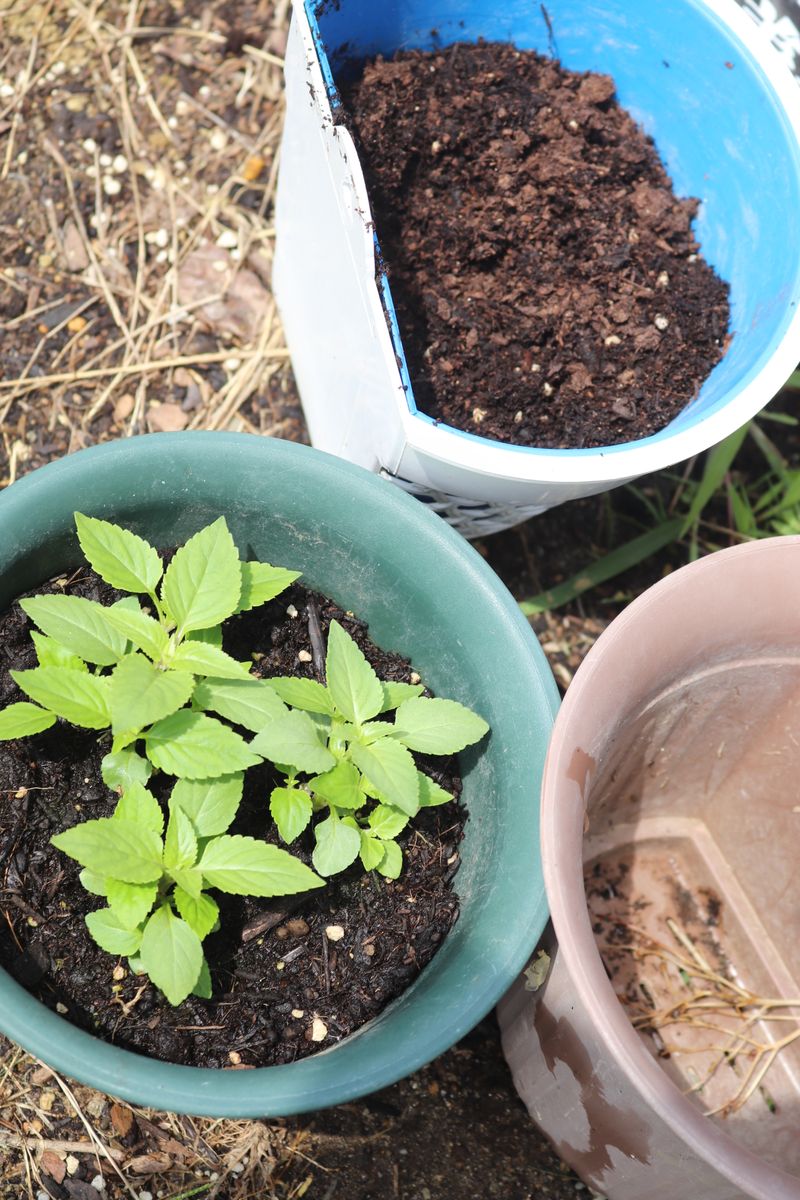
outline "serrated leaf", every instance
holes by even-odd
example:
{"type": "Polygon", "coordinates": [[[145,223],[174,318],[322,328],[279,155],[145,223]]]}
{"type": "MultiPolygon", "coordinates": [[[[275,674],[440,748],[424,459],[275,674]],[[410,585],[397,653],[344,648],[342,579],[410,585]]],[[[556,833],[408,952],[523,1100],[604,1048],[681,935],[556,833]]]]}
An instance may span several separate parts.
{"type": "Polygon", "coordinates": [[[187,640],[217,647],[222,649],[223,640],[222,629],[220,625],[216,625],[211,627],[203,629],[191,631],[187,636],[187,640]]]}
{"type": "Polygon", "coordinates": [[[313,865],[320,875],[327,877],[346,869],[359,854],[361,847],[361,836],[358,830],[332,814],[316,825],[314,830],[316,843],[312,856],[313,865]]]}
{"type": "Polygon", "coordinates": [[[253,838],[237,835],[223,835],[206,844],[198,866],[208,884],[228,893],[265,897],[292,894],[323,886],[324,882],[308,867],[286,851],[253,838]]]}
{"type": "Polygon", "coordinates": [[[301,573],[255,561],[241,563],[241,594],[236,612],[243,612],[265,603],[278,595],[300,576],[301,573]]]}
{"type": "Polygon", "coordinates": [[[416,766],[410,752],[397,741],[387,738],[379,741],[368,747],[353,743],[350,749],[351,757],[368,781],[379,792],[381,797],[410,816],[415,816],[419,806],[419,785],[416,766]]]}
{"type": "Polygon", "coordinates": [[[171,804],[181,809],[189,818],[198,837],[203,838],[221,834],[227,830],[234,818],[241,802],[243,790],[243,774],[237,773],[212,779],[178,780],[172,791],[171,804]]]}
{"type": "Polygon", "coordinates": [[[212,995],[212,982],[210,972],[207,961],[203,957],[200,973],[197,981],[192,990],[192,995],[205,999],[211,999],[212,995]]]}
{"type": "Polygon", "coordinates": [[[51,838],[52,844],[90,870],[105,875],[113,867],[115,877],[125,882],[146,883],[157,881],[162,873],[162,845],[160,837],[153,831],[127,820],[114,817],[94,819],[72,827],[51,838]]]}
{"type": "Polygon", "coordinates": [[[84,889],[94,895],[105,897],[107,892],[107,880],[105,876],[84,868],[79,874],[79,879],[84,889]]]}
{"type": "MultiPolygon", "coordinates": [[[[111,909],[116,919],[123,928],[131,930],[136,929],[145,919],[155,903],[158,888],[156,883],[144,884],[133,884],[120,881],[110,877],[107,881],[106,895],[111,909]]],[[[132,953],[128,949],[119,951],[119,953],[132,953]]]]}
{"type": "Polygon", "coordinates": [[[302,789],[287,787],[275,787],[270,796],[270,813],[275,821],[282,840],[287,843],[293,842],[307,826],[312,817],[312,804],[310,796],[302,789]]]}
{"type": "Polygon", "coordinates": [[[392,879],[398,878],[402,870],[403,860],[402,850],[396,842],[392,841],[385,841],[383,844],[385,849],[385,853],[383,858],[376,868],[378,872],[387,878],[392,879]]]}
{"type": "Polygon", "coordinates": [[[154,661],[158,661],[167,649],[170,639],[166,629],[156,620],[136,607],[115,605],[106,610],[108,621],[116,629],[130,642],[154,661]]]}
{"type": "Polygon", "coordinates": [[[410,749],[424,753],[442,755],[455,753],[478,741],[488,732],[489,726],[481,717],[456,701],[418,697],[406,701],[397,709],[395,717],[395,737],[410,749]]]}
{"type": "Polygon", "coordinates": [[[337,709],[350,721],[360,724],[377,715],[383,703],[383,687],[376,674],[356,644],[337,621],[330,621],[326,662],[326,674],[328,690],[337,709]]]}
{"type": "Polygon", "coordinates": [[[419,794],[419,808],[437,806],[454,800],[454,796],[429,777],[422,772],[418,772],[418,778],[420,787],[419,794]]]}
{"type": "Polygon", "coordinates": [[[163,904],[151,916],[144,928],[139,952],[142,964],[153,983],[161,990],[172,1005],[178,1005],[191,993],[198,981],[204,959],[201,942],[196,932],[181,918],[175,916],[168,904],[163,904]]]}
{"type": "Polygon", "coordinates": [[[110,678],[110,701],[112,729],[115,734],[141,730],[175,713],[188,702],[194,689],[194,677],[183,670],[160,670],[141,654],[135,653],[124,658],[115,668],[110,678]]]}
{"type": "Polygon", "coordinates": [[[160,837],[164,828],[164,813],[158,801],[144,785],[137,782],[128,785],[117,804],[113,816],[114,820],[127,820],[152,831],[160,837]]]}
{"type": "Polygon", "coordinates": [[[147,755],[157,768],[180,778],[195,779],[214,778],[244,770],[261,762],[260,756],[253,752],[241,736],[220,722],[201,713],[182,710],[157,723],[145,735],[147,755]]]}
{"type": "Polygon", "coordinates": [[[237,550],[224,518],[220,518],[194,535],[176,552],[165,573],[162,588],[162,600],[181,637],[189,630],[200,630],[220,623],[236,611],[241,593],[241,570],[237,550]]]}
{"type": "Polygon", "coordinates": [[[22,701],[11,704],[0,712],[0,741],[10,740],[29,736],[43,731],[51,727],[57,719],[54,713],[29,702],[22,701]]]}
{"type": "Polygon", "coordinates": [[[308,714],[298,710],[292,710],[264,728],[250,744],[252,749],[275,763],[288,764],[306,772],[323,772],[334,766],[336,761],[331,753],[322,743],[316,727],[308,714]]]}
{"type": "Polygon", "coordinates": [[[229,720],[253,732],[260,732],[270,722],[287,714],[287,709],[277,694],[266,681],[252,679],[228,680],[207,679],[198,683],[193,694],[193,705],[198,708],[215,712],[229,720]]]}
{"type": "Polygon", "coordinates": [[[176,650],[172,658],[170,665],[176,669],[190,672],[195,675],[209,676],[219,679],[240,679],[249,677],[249,669],[219,648],[212,645],[190,639],[186,639],[176,650]]]}
{"type": "Polygon", "coordinates": [[[179,914],[194,931],[202,941],[213,929],[219,919],[219,907],[211,897],[204,893],[197,896],[193,896],[177,886],[174,893],[174,898],[179,914]]]}
{"type": "Polygon", "coordinates": [[[27,598],[19,601],[20,606],[29,618],[48,636],[85,661],[98,665],[113,665],[126,653],[127,639],[107,621],[107,609],[97,602],[80,597],[60,594],[27,598]]]}
{"type": "Polygon", "coordinates": [[[386,721],[376,721],[378,720],[365,723],[356,734],[355,740],[361,741],[364,745],[369,745],[378,740],[393,734],[394,728],[392,724],[386,721]]]}
{"type": "Polygon", "coordinates": [[[197,867],[183,868],[174,867],[169,869],[169,874],[175,883],[191,896],[195,898],[200,896],[203,886],[203,875],[197,867]]]}
{"type": "Polygon", "coordinates": [[[137,929],[129,929],[121,923],[111,908],[104,908],[88,913],[85,917],[85,922],[93,939],[104,950],[114,955],[123,955],[136,954],[141,945],[142,933],[137,929]]]}
{"type": "Polygon", "coordinates": [[[410,818],[406,813],[392,806],[380,804],[369,814],[368,821],[371,833],[375,836],[382,839],[391,839],[397,836],[406,826],[410,818]]]}
{"type": "Polygon", "coordinates": [[[109,584],[124,591],[136,593],[144,592],[153,593],[162,575],[162,563],[157,551],[145,540],[132,532],[109,522],[75,512],[75,518],[79,542],[86,557],[93,569],[109,584]]]}
{"type": "Polygon", "coordinates": [[[377,838],[369,835],[366,831],[362,830],[360,836],[360,856],[362,864],[367,871],[376,869],[385,857],[385,844],[377,838]]]}
{"type": "Polygon", "coordinates": [[[97,729],[107,728],[110,723],[110,715],[108,699],[108,680],[74,668],[60,667],[39,667],[25,671],[10,671],[11,676],[25,694],[37,703],[69,721],[84,728],[97,729]]]}
{"type": "Polygon", "coordinates": [[[267,682],[285,703],[295,708],[315,714],[330,716],[334,711],[334,706],[327,688],[317,681],[293,676],[286,677],[270,677],[267,682]]]}
{"type": "Polygon", "coordinates": [[[102,777],[107,786],[113,790],[124,791],[136,783],[146,784],[152,773],[152,767],[149,762],[133,750],[121,750],[115,753],[108,754],[102,759],[101,766],[102,777]]]}
{"type": "Polygon", "coordinates": [[[195,864],[198,852],[197,836],[191,821],[185,812],[177,805],[170,805],[170,815],[164,845],[163,864],[168,870],[190,868],[195,864]]]}
{"type": "Polygon", "coordinates": [[[382,681],[383,695],[382,713],[397,708],[400,704],[409,699],[421,695],[424,689],[422,684],[409,684],[401,682],[387,681],[382,681]]]}
{"type": "Polygon", "coordinates": [[[35,630],[31,630],[31,635],[36,651],[39,666],[62,666],[84,671],[88,670],[87,664],[78,655],[74,654],[55,640],[35,630]]]}
{"type": "Polygon", "coordinates": [[[309,787],[329,804],[337,808],[358,809],[364,804],[364,797],[360,787],[361,779],[360,772],[352,763],[344,759],[338,762],[330,771],[312,778],[309,782],[309,787]]]}

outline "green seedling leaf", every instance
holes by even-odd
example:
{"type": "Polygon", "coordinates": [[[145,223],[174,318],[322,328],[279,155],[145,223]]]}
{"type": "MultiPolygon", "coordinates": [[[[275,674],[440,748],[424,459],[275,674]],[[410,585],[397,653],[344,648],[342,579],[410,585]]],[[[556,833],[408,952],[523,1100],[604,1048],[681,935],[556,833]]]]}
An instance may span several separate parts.
{"type": "MultiPolygon", "coordinates": [[[[143,922],[151,910],[156,900],[158,887],[156,883],[142,884],[132,884],[109,878],[106,882],[106,894],[110,908],[119,924],[125,929],[134,930],[143,922]]],[[[126,954],[133,952],[126,949],[117,952],[126,954]]]]}
{"type": "Polygon", "coordinates": [[[192,896],[181,888],[177,887],[174,893],[174,898],[179,914],[194,931],[202,941],[217,925],[219,917],[219,907],[211,897],[204,893],[197,896],[192,896]]]}
{"type": "Polygon", "coordinates": [[[236,612],[246,611],[267,602],[277,596],[299,577],[301,573],[255,561],[241,563],[241,594],[236,612]]]}
{"type": "Polygon", "coordinates": [[[328,716],[332,715],[334,711],[333,703],[327,688],[315,680],[306,679],[291,677],[273,677],[268,680],[270,686],[286,704],[313,714],[328,716]]]}
{"type": "Polygon", "coordinates": [[[286,851],[253,838],[237,835],[223,835],[207,843],[198,865],[207,884],[229,893],[264,897],[293,894],[324,886],[324,882],[308,867],[286,851]]]}
{"type": "Polygon", "coordinates": [[[312,817],[312,804],[310,796],[302,789],[287,787],[277,787],[272,790],[270,801],[270,811],[283,841],[287,843],[293,842],[307,826],[312,817]]]}
{"type": "Polygon", "coordinates": [[[162,872],[162,845],[160,837],[152,830],[140,826],[129,820],[115,817],[91,820],[72,827],[51,838],[52,844],[93,872],[104,875],[113,867],[115,877],[123,882],[136,883],[147,883],[158,881],[162,872]]]}
{"type": "Polygon", "coordinates": [[[178,780],[173,789],[171,797],[171,805],[182,810],[190,820],[197,837],[204,838],[221,834],[227,830],[234,818],[241,802],[243,790],[243,774],[237,773],[212,779],[178,780]]]}
{"type": "Polygon", "coordinates": [[[216,625],[205,629],[192,631],[187,637],[187,640],[213,646],[221,649],[223,641],[222,630],[221,625],[216,625]]]}
{"type": "Polygon", "coordinates": [[[105,755],[101,763],[101,772],[103,780],[110,789],[122,792],[136,783],[146,784],[152,773],[152,767],[150,763],[134,751],[128,749],[105,755]]]}
{"type": "Polygon", "coordinates": [[[51,727],[57,719],[55,713],[46,710],[34,704],[24,701],[11,704],[0,712],[0,741],[15,739],[29,736],[43,731],[51,727]]]}
{"type": "Polygon", "coordinates": [[[385,849],[385,853],[383,858],[376,868],[378,872],[387,878],[392,879],[398,878],[402,870],[403,858],[402,851],[399,845],[393,841],[387,841],[383,843],[385,849]]]}
{"type": "Polygon", "coordinates": [[[183,868],[174,867],[169,870],[169,874],[172,879],[182,890],[195,899],[199,898],[203,887],[203,877],[201,872],[197,867],[183,868]]]}
{"type": "Polygon", "coordinates": [[[185,920],[175,916],[169,904],[163,904],[153,914],[145,925],[141,941],[140,954],[142,964],[153,983],[161,990],[172,1005],[178,1005],[192,992],[198,981],[204,960],[200,938],[185,920]]]}
{"type": "Polygon", "coordinates": [[[361,777],[357,768],[348,760],[340,760],[332,770],[312,778],[309,782],[309,787],[319,796],[329,804],[337,808],[358,809],[364,804],[364,797],[360,787],[361,777]]]}
{"type": "Polygon", "coordinates": [[[316,727],[308,714],[301,711],[293,710],[273,722],[260,732],[250,745],[253,750],[275,763],[288,764],[306,772],[323,772],[334,766],[336,760],[329,750],[322,744],[316,727]]]}
{"type": "Polygon", "coordinates": [[[35,630],[31,630],[31,636],[36,650],[39,666],[58,666],[71,668],[84,671],[88,670],[87,664],[80,658],[51,638],[35,630]]]}
{"type": "Polygon", "coordinates": [[[162,600],[169,616],[175,622],[180,638],[189,630],[199,630],[219,624],[236,611],[241,591],[241,572],[238,553],[224,517],[220,518],[194,535],[176,553],[166,571],[162,587],[162,600]]]}
{"type": "Polygon", "coordinates": [[[170,814],[164,845],[163,863],[167,870],[189,868],[195,864],[198,852],[197,836],[190,819],[179,806],[171,805],[170,814]]]}
{"type": "Polygon", "coordinates": [[[116,806],[113,818],[130,821],[161,836],[164,829],[164,813],[158,801],[144,785],[137,781],[127,786],[116,806]]]}
{"type": "Polygon", "coordinates": [[[155,619],[137,608],[114,605],[106,610],[108,622],[131,643],[154,661],[160,660],[169,646],[169,635],[164,627],[155,619]]]}
{"type": "Polygon", "coordinates": [[[386,721],[372,721],[364,724],[359,731],[355,731],[355,740],[360,741],[367,746],[380,739],[394,734],[394,726],[390,723],[386,721]]]}
{"type": "Polygon", "coordinates": [[[114,955],[127,955],[136,954],[141,944],[142,934],[140,930],[128,928],[120,922],[115,912],[108,907],[86,914],[85,922],[93,939],[103,950],[114,955]]]}
{"type": "Polygon", "coordinates": [[[374,717],[381,709],[384,699],[383,685],[356,644],[337,621],[331,621],[329,629],[326,668],[328,690],[337,709],[350,721],[360,724],[374,717]]]}
{"type": "Polygon", "coordinates": [[[397,836],[408,824],[409,816],[400,810],[388,805],[380,804],[369,814],[368,821],[371,835],[383,839],[391,839],[397,836]]]}
{"type": "Polygon", "coordinates": [[[57,715],[81,727],[93,729],[107,728],[110,723],[110,715],[108,699],[108,681],[83,671],[64,667],[39,667],[25,671],[12,670],[10,674],[21,690],[33,700],[57,715]]]}
{"type": "Polygon", "coordinates": [[[90,565],[111,586],[131,593],[153,593],[162,575],[162,563],[157,551],[147,541],[130,531],[111,523],[76,512],[74,516],[80,545],[90,565]]]}
{"type": "Polygon", "coordinates": [[[379,741],[368,747],[355,744],[351,746],[350,753],[355,764],[384,799],[410,816],[414,816],[419,809],[419,785],[416,766],[410,752],[396,740],[387,738],[379,741]]]}
{"type": "Polygon", "coordinates": [[[218,679],[235,679],[248,678],[249,674],[248,667],[237,661],[218,647],[191,639],[187,639],[176,650],[172,658],[170,665],[176,669],[202,676],[212,676],[218,679]]]}
{"type": "Polygon", "coordinates": [[[419,788],[419,808],[437,806],[454,800],[454,796],[422,772],[418,772],[419,788]]]}
{"type": "Polygon", "coordinates": [[[253,752],[241,736],[220,722],[203,714],[184,710],[176,713],[157,723],[145,734],[147,754],[150,760],[157,768],[180,778],[193,779],[214,778],[244,770],[261,762],[260,756],[253,752]]]}
{"type": "Polygon", "coordinates": [[[409,684],[400,682],[382,681],[383,695],[383,702],[380,712],[385,712],[396,708],[406,700],[420,696],[424,689],[422,684],[409,684]]]}
{"type": "Polygon", "coordinates": [[[104,876],[84,868],[79,874],[79,879],[84,889],[94,895],[106,897],[107,891],[107,878],[104,876]]]}
{"type": "Polygon", "coordinates": [[[361,848],[361,837],[359,831],[341,820],[336,815],[332,814],[315,826],[316,843],[312,856],[313,865],[320,875],[327,877],[346,869],[358,856],[361,848]]]}
{"type": "Polygon", "coordinates": [[[212,998],[212,983],[208,964],[204,956],[198,980],[191,993],[199,998],[208,999],[212,998]]]}
{"type": "Polygon", "coordinates": [[[384,842],[362,830],[360,836],[361,840],[359,852],[362,864],[367,871],[375,870],[384,859],[386,851],[384,842]]]}
{"type": "Polygon", "coordinates": [[[27,598],[19,601],[20,607],[42,632],[85,661],[98,665],[113,665],[126,653],[127,638],[107,621],[108,609],[96,602],[80,597],[60,594],[27,598]]]}
{"type": "Polygon", "coordinates": [[[141,654],[136,653],[125,657],[115,668],[110,679],[110,700],[112,729],[115,734],[141,730],[175,713],[188,702],[194,689],[194,678],[184,670],[160,670],[141,654]]]}
{"type": "Polygon", "coordinates": [[[395,736],[407,747],[418,752],[439,755],[445,755],[455,753],[480,740],[488,731],[488,725],[481,717],[456,701],[444,699],[430,699],[421,697],[404,701],[397,710],[395,718],[395,736]]]}
{"type": "Polygon", "coordinates": [[[236,724],[256,733],[262,730],[271,722],[287,714],[287,708],[269,683],[261,680],[251,678],[247,679],[224,680],[210,679],[197,684],[193,697],[193,705],[197,708],[215,712],[236,724]]]}

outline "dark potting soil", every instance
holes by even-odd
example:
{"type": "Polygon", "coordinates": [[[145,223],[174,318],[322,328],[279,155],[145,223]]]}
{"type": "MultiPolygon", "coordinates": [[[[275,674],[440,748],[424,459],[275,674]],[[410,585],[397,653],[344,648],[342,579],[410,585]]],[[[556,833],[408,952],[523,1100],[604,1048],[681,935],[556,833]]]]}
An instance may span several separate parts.
{"type": "MultiPolygon", "coordinates": [[[[213,981],[213,999],[190,998],[174,1009],[145,977],[132,975],[125,961],[101,951],[89,937],[83,917],[103,903],[82,889],[78,864],[50,846],[51,835],[80,821],[111,814],[117,798],[102,782],[99,762],[108,749],[108,735],[79,730],[61,721],[41,735],[0,745],[0,964],[34,995],[75,1024],[117,1044],[163,1060],[193,1065],[238,1068],[289,1062],[330,1046],[372,1018],[411,983],[433,955],[458,915],[458,901],[452,889],[465,814],[457,803],[423,810],[399,839],[404,851],[404,869],[396,882],[364,872],[359,863],[310,894],[268,900],[215,894],[221,908],[221,930],[203,942],[213,981]],[[315,1018],[323,1022],[328,1034],[321,1043],[310,1040],[315,1018]],[[325,934],[330,926],[341,926],[340,939],[325,934]]],[[[241,659],[259,654],[255,674],[315,676],[315,649],[309,631],[309,611],[316,613],[323,638],[332,617],[341,622],[383,679],[409,682],[413,670],[407,660],[373,646],[361,621],[296,584],[275,601],[231,620],[224,648],[241,659]]],[[[16,605],[0,616],[0,707],[22,698],[8,671],[36,666],[27,618],[16,605]]],[[[275,782],[267,765],[246,772],[244,800],[229,832],[264,837],[282,846],[268,811],[269,793],[275,782]]],[[[63,590],[107,603],[120,595],[86,570],[63,590]]],[[[457,796],[462,788],[455,763],[417,757],[424,769],[457,796]]],[[[290,850],[310,864],[312,844],[306,833],[290,850]]],[[[154,775],[150,787],[166,796],[173,780],[154,775]]],[[[50,585],[36,594],[63,589],[50,585]]]]}
{"type": "Polygon", "coordinates": [[[452,426],[504,442],[559,448],[610,445],[648,436],[665,426],[693,397],[726,348],[729,317],[728,288],[702,258],[690,226],[699,201],[677,198],[652,142],[616,102],[613,79],[563,70],[557,62],[506,44],[456,44],[435,53],[405,52],[367,64],[361,79],[342,88],[346,119],[357,142],[419,410],[452,426]]]}

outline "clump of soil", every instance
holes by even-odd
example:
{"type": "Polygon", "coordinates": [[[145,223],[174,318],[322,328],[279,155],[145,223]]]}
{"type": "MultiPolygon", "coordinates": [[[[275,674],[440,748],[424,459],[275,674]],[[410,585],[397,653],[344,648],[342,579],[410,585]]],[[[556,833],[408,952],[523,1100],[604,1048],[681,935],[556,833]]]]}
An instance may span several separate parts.
{"type": "Polygon", "coordinates": [[[366,64],[362,78],[343,88],[346,116],[358,143],[418,408],[438,421],[500,441],[547,447],[590,447],[626,442],[652,434],[668,423],[694,396],[725,349],[729,315],[726,286],[700,256],[690,225],[699,201],[677,198],[652,142],[616,102],[614,81],[606,76],[565,71],[556,61],[504,44],[456,44],[437,52],[404,52],[366,64]]]}
{"type": "MultiPolygon", "coordinates": [[[[85,891],[78,880],[79,865],[49,845],[51,835],[81,821],[111,814],[117,798],[102,782],[99,762],[109,748],[107,736],[60,723],[37,737],[0,744],[0,964],[42,1001],[99,1037],[163,1060],[192,1065],[239,1068],[289,1062],[334,1044],[377,1014],[409,985],[431,958],[458,915],[458,902],[452,888],[466,813],[456,804],[423,810],[398,839],[404,851],[404,868],[396,882],[365,872],[358,863],[311,894],[269,900],[214,894],[221,908],[221,930],[203,942],[214,983],[211,1001],[191,997],[173,1009],[145,976],[133,976],[126,963],[100,950],[88,935],[83,915],[104,903],[85,891]],[[321,1043],[310,1038],[316,1020],[328,1031],[321,1043]]],[[[382,679],[410,682],[411,666],[405,658],[379,650],[368,638],[365,623],[296,584],[274,602],[230,620],[224,648],[239,658],[260,655],[255,673],[265,676],[293,674],[314,678],[315,666],[309,612],[315,614],[323,636],[334,617],[352,635],[382,679]]],[[[8,671],[36,666],[27,619],[16,605],[0,616],[0,707],[22,698],[8,671]]],[[[268,812],[269,792],[276,782],[267,763],[246,773],[244,799],[230,832],[264,837],[282,846],[268,812]]],[[[88,570],[64,587],[40,588],[37,594],[63,590],[107,603],[120,596],[88,570]]],[[[458,796],[462,787],[454,762],[417,758],[425,771],[458,796]]],[[[307,832],[290,850],[308,864],[314,843],[307,832]]],[[[150,786],[164,799],[173,780],[154,776],[150,786]]]]}

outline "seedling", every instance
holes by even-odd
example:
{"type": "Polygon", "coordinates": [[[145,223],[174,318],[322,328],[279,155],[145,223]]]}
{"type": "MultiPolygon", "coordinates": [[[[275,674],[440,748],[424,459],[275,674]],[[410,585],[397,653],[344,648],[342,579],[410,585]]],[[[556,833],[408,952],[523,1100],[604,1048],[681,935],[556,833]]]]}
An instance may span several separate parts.
{"type": "Polygon", "coordinates": [[[295,893],[323,886],[324,881],[288,852],[251,837],[225,834],[242,800],[243,775],[239,773],[211,780],[198,781],[178,780],[171,793],[167,826],[158,800],[140,783],[133,783],[123,792],[112,817],[85,821],[51,838],[54,845],[82,865],[81,882],[89,892],[107,899],[107,907],[88,913],[85,919],[90,933],[101,948],[115,955],[128,955],[133,970],[145,973],[175,1006],[192,993],[207,999],[211,994],[211,979],[201,944],[207,935],[219,927],[217,902],[207,893],[209,887],[233,894],[266,897],[295,893]]]}

